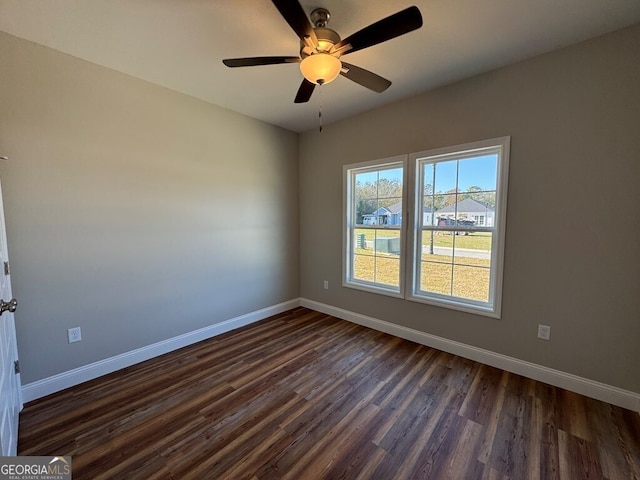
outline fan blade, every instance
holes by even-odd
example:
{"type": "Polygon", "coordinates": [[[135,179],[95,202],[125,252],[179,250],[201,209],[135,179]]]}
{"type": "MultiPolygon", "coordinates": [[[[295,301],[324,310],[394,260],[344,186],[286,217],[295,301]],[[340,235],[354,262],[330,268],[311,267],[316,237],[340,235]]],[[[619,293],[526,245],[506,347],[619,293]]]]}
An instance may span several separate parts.
{"type": "Polygon", "coordinates": [[[350,45],[351,49],[345,49],[343,55],[350,53],[375,45],[402,35],[421,27],[423,23],[422,17],[418,7],[412,6],[366,27],[343,40],[334,46],[333,51],[339,50],[344,47],[350,45]]]}
{"type": "Polygon", "coordinates": [[[318,41],[312,25],[309,20],[303,8],[297,0],[272,0],[278,10],[285,20],[304,43],[306,37],[310,40],[314,46],[318,46],[318,41]]]}
{"type": "Polygon", "coordinates": [[[378,93],[385,91],[390,86],[392,82],[374,73],[362,68],[343,62],[342,63],[343,69],[340,73],[345,77],[365,87],[378,93]]]}
{"type": "Polygon", "coordinates": [[[224,59],[223,62],[227,67],[242,67],[255,66],[279,64],[290,63],[298,63],[301,59],[297,57],[271,56],[266,57],[252,57],[242,58],[224,59]]]}
{"type": "Polygon", "coordinates": [[[315,88],[316,84],[311,82],[304,78],[295,97],[294,103],[304,103],[308,102],[315,88]]]}

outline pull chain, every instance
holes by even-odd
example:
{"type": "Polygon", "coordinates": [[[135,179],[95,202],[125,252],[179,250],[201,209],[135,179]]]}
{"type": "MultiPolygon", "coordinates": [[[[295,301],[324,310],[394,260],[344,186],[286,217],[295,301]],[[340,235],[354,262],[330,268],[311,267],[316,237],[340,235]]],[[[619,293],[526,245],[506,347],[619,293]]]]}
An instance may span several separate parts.
{"type": "Polygon", "coordinates": [[[320,84],[318,89],[319,109],[319,115],[318,113],[319,121],[319,133],[322,133],[323,129],[322,118],[322,84],[320,84]]]}

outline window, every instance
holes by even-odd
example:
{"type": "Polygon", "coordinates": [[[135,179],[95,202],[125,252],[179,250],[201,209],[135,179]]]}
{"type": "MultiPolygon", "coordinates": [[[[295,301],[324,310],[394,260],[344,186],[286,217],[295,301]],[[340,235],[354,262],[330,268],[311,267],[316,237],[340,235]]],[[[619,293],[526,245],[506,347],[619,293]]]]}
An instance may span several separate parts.
{"type": "Polygon", "coordinates": [[[411,291],[410,299],[498,317],[500,313],[507,173],[509,137],[411,155],[411,163],[414,175],[415,195],[414,202],[416,211],[433,212],[432,221],[426,221],[426,217],[415,222],[412,231],[411,291]]]}
{"type": "Polygon", "coordinates": [[[476,225],[482,226],[485,224],[484,221],[485,218],[484,215],[474,215],[473,218],[474,222],[475,220],[476,225]]]}
{"type": "Polygon", "coordinates": [[[496,317],[500,316],[509,147],[510,137],[496,139],[430,151],[394,158],[344,166],[345,188],[344,192],[345,212],[344,226],[343,285],[411,300],[496,317]]]}
{"type": "Polygon", "coordinates": [[[404,217],[404,181],[406,156],[349,166],[345,166],[345,202],[346,206],[345,241],[344,284],[352,287],[365,289],[396,296],[402,296],[404,236],[403,231],[404,217]]]}

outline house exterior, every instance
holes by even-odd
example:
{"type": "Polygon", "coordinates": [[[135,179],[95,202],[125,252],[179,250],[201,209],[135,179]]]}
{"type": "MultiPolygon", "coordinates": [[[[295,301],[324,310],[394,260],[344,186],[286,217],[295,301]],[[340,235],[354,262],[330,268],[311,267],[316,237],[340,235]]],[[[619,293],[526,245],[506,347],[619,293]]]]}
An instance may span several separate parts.
{"type": "MultiPolygon", "coordinates": [[[[398,202],[387,207],[380,207],[372,213],[363,215],[363,225],[388,225],[397,226],[402,224],[402,202],[398,202]]],[[[431,209],[427,207],[423,207],[423,225],[430,225],[432,221],[433,213],[431,209]]]]}
{"type": "Polygon", "coordinates": [[[402,202],[398,202],[387,207],[380,207],[372,213],[363,215],[363,225],[401,225],[402,221],[402,202]]]}
{"type": "Polygon", "coordinates": [[[474,221],[476,226],[483,226],[490,227],[494,226],[495,220],[495,208],[489,205],[470,198],[466,198],[455,205],[450,205],[436,211],[436,216],[470,220],[474,221]]]}

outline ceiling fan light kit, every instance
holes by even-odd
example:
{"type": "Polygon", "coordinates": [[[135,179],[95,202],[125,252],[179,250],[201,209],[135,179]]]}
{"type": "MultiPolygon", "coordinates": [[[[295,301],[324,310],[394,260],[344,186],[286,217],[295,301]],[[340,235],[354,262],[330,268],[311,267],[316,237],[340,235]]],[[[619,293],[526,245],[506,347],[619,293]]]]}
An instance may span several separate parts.
{"type": "Polygon", "coordinates": [[[309,81],[318,85],[329,83],[335,79],[340,73],[342,66],[339,59],[327,53],[317,53],[308,56],[303,59],[300,64],[300,69],[304,77],[309,81]]]}
{"type": "Polygon", "coordinates": [[[226,59],[222,62],[229,67],[241,67],[293,63],[300,63],[300,69],[304,77],[294,101],[298,103],[308,102],[316,85],[328,84],[340,75],[371,90],[379,93],[387,89],[392,83],[388,80],[367,70],[341,61],[341,56],[384,42],[422,27],[422,17],[418,8],[414,5],[370,25],[343,39],[333,30],[327,27],[331,15],[325,8],[317,8],[311,12],[310,21],[298,0],[272,0],[274,5],[300,39],[300,57],[253,57],[226,59]]]}
{"type": "Polygon", "coordinates": [[[313,29],[317,39],[317,45],[313,44],[310,36],[306,36],[301,40],[300,59],[301,57],[300,68],[301,72],[308,81],[317,85],[323,85],[331,82],[339,75],[342,65],[339,59],[340,54],[333,51],[336,43],[340,42],[340,36],[333,30],[326,27],[331,14],[325,9],[319,8],[312,11],[310,17],[314,27],[313,29]]]}

